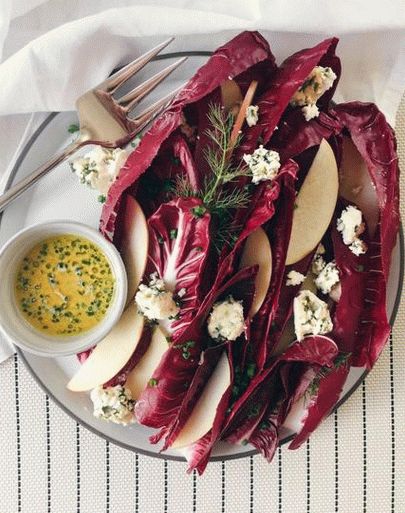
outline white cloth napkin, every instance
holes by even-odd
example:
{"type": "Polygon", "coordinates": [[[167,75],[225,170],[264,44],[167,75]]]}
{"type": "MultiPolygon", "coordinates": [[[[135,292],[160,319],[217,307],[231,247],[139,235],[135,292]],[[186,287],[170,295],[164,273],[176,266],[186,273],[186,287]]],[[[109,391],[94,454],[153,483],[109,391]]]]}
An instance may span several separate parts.
{"type": "MultiPolygon", "coordinates": [[[[260,30],[269,40],[278,62],[296,50],[314,44],[323,38],[333,35],[340,37],[338,52],[343,64],[343,72],[336,96],[338,101],[360,100],[377,102],[392,124],[405,86],[405,12],[403,0],[388,0],[384,4],[376,0],[306,1],[305,5],[299,0],[248,0],[188,0],[187,5],[181,0],[161,2],[150,0],[135,3],[128,0],[116,0],[112,9],[108,0],[90,0],[86,2],[51,0],[29,0],[19,3],[8,0],[0,0],[0,55],[4,59],[0,65],[0,187],[5,181],[19,151],[38,123],[38,116],[31,117],[31,113],[74,109],[75,98],[102,80],[118,65],[125,63],[170,35],[177,36],[168,51],[193,50],[211,50],[244,29],[260,30]]],[[[12,353],[12,349],[7,342],[0,340],[0,362],[12,353]]]]}

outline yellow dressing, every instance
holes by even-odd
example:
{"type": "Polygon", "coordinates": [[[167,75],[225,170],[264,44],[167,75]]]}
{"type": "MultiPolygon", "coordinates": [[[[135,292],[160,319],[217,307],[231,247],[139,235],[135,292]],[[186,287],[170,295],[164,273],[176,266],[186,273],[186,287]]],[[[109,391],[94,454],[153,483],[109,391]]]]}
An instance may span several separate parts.
{"type": "Polygon", "coordinates": [[[113,296],[115,280],[108,260],[100,248],[86,238],[68,234],[48,238],[32,248],[22,261],[18,269],[15,280],[15,295],[18,306],[24,319],[38,330],[52,336],[70,336],[79,334],[89,330],[99,323],[105,316],[113,296]]]}

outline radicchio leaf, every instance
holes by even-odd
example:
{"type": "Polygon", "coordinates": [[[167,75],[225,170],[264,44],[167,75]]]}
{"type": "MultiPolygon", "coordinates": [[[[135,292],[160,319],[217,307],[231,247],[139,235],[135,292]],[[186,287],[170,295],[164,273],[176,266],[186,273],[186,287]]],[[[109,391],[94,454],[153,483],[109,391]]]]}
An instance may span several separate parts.
{"type": "Polygon", "coordinates": [[[173,335],[173,340],[177,340],[194,316],[201,303],[201,280],[208,258],[210,242],[210,216],[207,211],[200,215],[195,215],[195,209],[202,208],[201,200],[195,198],[180,198],[164,204],[148,219],[149,235],[149,245],[146,277],[155,272],[163,280],[167,289],[178,295],[181,290],[179,319],[170,323],[170,327],[165,326],[173,335]]]}
{"type": "MultiPolygon", "coordinates": [[[[274,390],[274,386],[278,386],[283,382],[275,378],[281,370],[285,363],[293,363],[320,366],[330,366],[338,353],[338,349],[333,340],[328,337],[322,336],[312,336],[304,338],[301,342],[295,342],[281,355],[274,359],[270,365],[259,374],[255,376],[242,396],[237,400],[228,417],[224,429],[224,433],[226,438],[230,437],[238,429],[237,435],[233,435],[232,439],[235,440],[235,436],[244,438],[252,432],[252,424],[246,421],[253,407],[259,405],[256,418],[258,424],[261,419],[260,413],[264,411],[263,404],[267,409],[270,401],[278,401],[280,398],[280,393],[274,390]]],[[[286,377],[282,375],[283,380],[286,377]]]]}
{"type": "Polygon", "coordinates": [[[365,104],[357,102],[338,105],[333,112],[348,132],[353,142],[366,164],[372,181],[375,186],[380,212],[380,220],[374,235],[364,234],[363,239],[367,240],[368,248],[367,252],[359,257],[352,254],[348,247],[344,245],[335,224],[332,233],[335,258],[341,274],[341,283],[342,295],[337,305],[333,320],[336,339],[343,351],[352,353],[352,366],[365,366],[370,369],[377,359],[387,341],[390,329],[386,312],[386,287],[392,250],[395,244],[399,226],[399,172],[395,138],[392,130],[381,113],[374,104],[365,104]]]}
{"type": "Polygon", "coordinates": [[[289,449],[297,449],[308,439],[310,435],[329,414],[339,399],[350,368],[344,364],[335,369],[320,380],[318,391],[309,399],[305,409],[305,413],[302,422],[303,426],[289,445],[289,449]]]}

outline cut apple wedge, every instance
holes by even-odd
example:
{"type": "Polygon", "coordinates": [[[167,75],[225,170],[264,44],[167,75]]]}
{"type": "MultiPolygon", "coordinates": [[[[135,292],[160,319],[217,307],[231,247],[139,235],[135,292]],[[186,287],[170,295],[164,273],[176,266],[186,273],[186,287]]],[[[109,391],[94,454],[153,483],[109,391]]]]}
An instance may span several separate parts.
{"type": "Polygon", "coordinates": [[[181,448],[191,445],[205,435],[213,426],[218,406],[223,395],[231,384],[231,373],[227,355],[224,351],[213,373],[209,379],[201,395],[185,425],[171,446],[173,448],[181,448]]]}
{"type": "Polygon", "coordinates": [[[163,355],[169,347],[166,337],[160,329],[156,327],[153,332],[149,346],[145,354],[139,362],[129,374],[125,385],[131,390],[132,396],[137,401],[141,393],[145,388],[148,382],[153,375],[154,371],[158,365],[163,355]]]}
{"type": "Polygon", "coordinates": [[[259,270],[255,282],[255,296],[249,313],[249,317],[253,317],[259,310],[265,298],[270,284],[272,272],[272,253],[269,239],[264,230],[260,227],[252,232],[246,240],[240,263],[240,268],[248,267],[256,265],[259,265],[259,270]]]}
{"type": "Polygon", "coordinates": [[[296,198],[290,240],[286,260],[286,265],[290,265],[299,261],[309,254],[320,242],[330,223],[334,212],[337,200],[339,187],[337,166],[333,151],[327,141],[323,139],[309,171],[296,198]]]}
{"type": "Polygon", "coordinates": [[[221,84],[221,90],[222,104],[226,111],[230,111],[231,113],[235,109],[239,110],[241,104],[243,100],[243,97],[239,85],[233,80],[229,79],[221,84]]]}
{"type": "Polygon", "coordinates": [[[137,306],[133,303],[124,312],[120,320],[114,327],[110,333],[99,343],[78,371],[72,378],[67,385],[68,389],[75,392],[87,391],[92,389],[107,382],[112,378],[124,367],[131,357],[135,350],[141,338],[144,327],[144,317],[137,310],[137,306]]]}
{"type": "Polygon", "coordinates": [[[147,259],[149,237],[147,223],[143,212],[139,204],[133,197],[128,195],[125,200],[125,213],[123,225],[123,231],[121,243],[121,255],[126,269],[128,280],[128,285],[127,304],[133,299],[140,283],[145,270],[147,259]]]}

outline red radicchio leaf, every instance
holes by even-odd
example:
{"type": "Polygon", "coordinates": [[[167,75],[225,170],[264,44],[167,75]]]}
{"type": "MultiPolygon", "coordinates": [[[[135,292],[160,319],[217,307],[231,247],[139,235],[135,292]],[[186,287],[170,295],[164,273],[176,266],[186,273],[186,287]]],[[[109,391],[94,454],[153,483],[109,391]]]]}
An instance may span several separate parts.
{"type": "Polygon", "coordinates": [[[230,76],[235,77],[245,71],[250,67],[268,58],[270,54],[268,44],[258,32],[243,32],[217,50],[204,66],[202,66],[175,98],[169,107],[162,113],[143,137],[139,145],[129,157],[121,170],[117,179],[110,188],[107,199],[104,205],[100,222],[100,230],[105,236],[112,238],[114,231],[121,197],[124,191],[133,185],[148,168],[157,154],[164,140],[180,125],[182,111],[185,106],[198,101],[209,94],[230,76]]]}
{"type": "Polygon", "coordinates": [[[398,157],[396,151],[396,145],[395,134],[382,113],[373,103],[350,102],[345,104],[339,104],[332,110],[331,114],[336,117],[343,127],[347,129],[354,144],[366,163],[372,181],[375,186],[380,209],[380,233],[382,266],[386,280],[389,272],[392,249],[395,245],[400,223],[399,206],[399,174],[398,157]]]}
{"type": "MultiPolygon", "coordinates": [[[[278,380],[274,379],[282,366],[287,362],[295,362],[299,364],[305,363],[309,365],[324,366],[330,366],[338,353],[338,349],[333,340],[328,337],[322,336],[312,336],[304,338],[301,342],[296,342],[289,347],[283,354],[274,359],[270,365],[264,370],[253,378],[246,390],[242,395],[235,403],[223,429],[226,437],[229,437],[240,425],[244,423],[250,412],[257,402],[268,405],[272,398],[272,389],[268,386],[272,382],[277,383],[278,380]]],[[[245,438],[243,431],[244,430],[240,428],[237,436],[245,438]]],[[[249,434],[252,430],[252,426],[247,425],[247,433],[249,434]]],[[[260,421],[259,415],[256,422],[260,421]]]]}
{"type": "Polygon", "coordinates": [[[290,158],[294,158],[302,153],[309,148],[320,145],[322,139],[330,140],[335,135],[339,134],[342,128],[340,123],[334,118],[321,111],[319,117],[306,121],[300,109],[290,109],[285,113],[280,122],[278,130],[275,131],[270,142],[270,146],[280,154],[280,160],[283,162],[290,158]]]}
{"type": "Polygon", "coordinates": [[[344,245],[335,224],[332,233],[335,257],[341,276],[342,295],[337,305],[333,321],[335,338],[342,350],[352,353],[352,366],[365,366],[370,369],[374,365],[386,342],[390,331],[386,311],[386,288],[392,251],[395,244],[399,226],[399,172],[395,138],[392,130],[381,113],[374,104],[365,104],[356,102],[338,105],[333,112],[348,132],[357,149],[364,160],[376,190],[380,213],[380,219],[374,236],[364,234],[363,239],[367,241],[368,249],[364,255],[357,257],[344,245]]]}
{"type": "Polygon", "coordinates": [[[302,427],[289,446],[289,449],[296,449],[302,445],[309,437],[312,432],[316,429],[323,419],[327,417],[339,399],[342,390],[349,371],[349,366],[342,365],[325,376],[320,382],[318,391],[309,401],[307,405],[302,427]]]}
{"type": "MultiPolygon", "coordinates": [[[[242,155],[250,150],[252,143],[256,144],[260,137],[264,145],[268,142],[283,113],[287,108],[292,97],[314,68],[326,54],[333,56],[338,41],[335,37],[323,41],[312,48],[302,50],[289,57],[284,61],[271,78],[268,88],[258,101],[260,123],[247,129],[243,140],[238,152],[242,155]]],[[[333,85],[336,87],[338,78],[333,85]]]]}
{"type": "Polygon", "coordinates": [[[179,413],[169,429],[164,429],[166,436],[164,445],[162,450],[166,450],[174,441],[184,426],[202,393],[204,387],[208,381],[215,368],[224,349],[224,345],[220,343],[220,345],[209,348],[202,352],[199,364],[191,383],[183,400],[179,413]]]}
{"type": "MultiPolygon", "coordinates": [[[[135,413],[139,423],[152,427],[170,429],[172,423],[175,422],[187,392],[187,388],[191,383],[199,364],[201,353],[209,344],[209,337],[205,328],[206,319],[215,301],[222,296],[232,295],[237,300],[244,298],[237,295],[239,282],[245,283],[244,294],[248,294],[248,302],[252,295],[252,289],[257,272],[257,267],[243,269],[237,273],[219,289],[213,289],[206,298],[191,322],[178,338],[171,344],[154,373],[154,377],[158,384],[154,387],[149,386],[144,390],[135,407],[135,413]],[[183,347],[187,347],[186,357],[184,357],[183,347]]],[[[248,310],[249,305],[244,305],[246,315],[248,310]]]]}
{"type": "Polygon", "coordinates": [[[200,277],[203,273],[206,265],[209,251],[210,241],[209,229],[210,225],[210,216],[207,211],[202,215],[195,215],[194,210],[202,205],[200,200],[196,198],[179,198],[163,205],[148,219],[149,235],[149,247],[146,274],[147,278],[155,271],[164,282],[167,289],[177,294],[183,289],[184,295],[181,295],[180,318],[171,323],[171,331],[175,330],[174,336],[176,341],[180,336],[182,332],[193,318],[201,303],[200,277]]]}
{"type": "Polygon", "coordinates": [[[96,346],[94,346],[89,349],[76,354],[76,356],[80,364],[83,364],[87,359],[96,346]]]}
{"type": "MultiPolygon", "coordinates": [[[[183,136],[174,131],[162,144],[157,155],[146,172],[142,174],[137,182],[129,189],[131,193],[135,195],[142,208],[144,213],[147,218],[156,211],[159,206],[168,200],[168,193],[174,179],[180,176],[186,177],[195,190],[197,187],[197,171],[188,145],[183,136]]],[[[116,230],[114,236],[114,241],[118,240],[117,232],[120,226],[116,226],[116,230]]],[[[120,206],[120,215],[123,215],[122,209],[123,205],[120,206]]]]}

